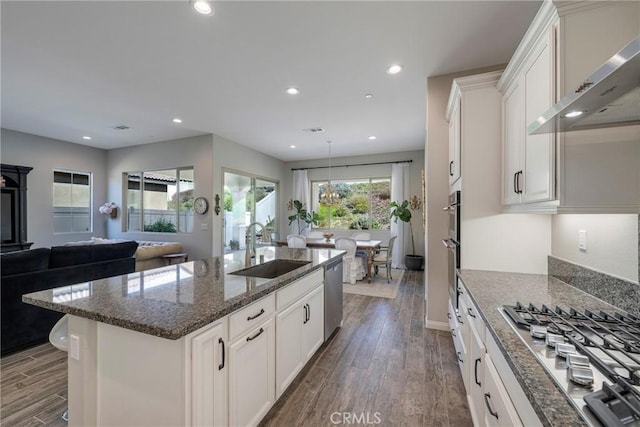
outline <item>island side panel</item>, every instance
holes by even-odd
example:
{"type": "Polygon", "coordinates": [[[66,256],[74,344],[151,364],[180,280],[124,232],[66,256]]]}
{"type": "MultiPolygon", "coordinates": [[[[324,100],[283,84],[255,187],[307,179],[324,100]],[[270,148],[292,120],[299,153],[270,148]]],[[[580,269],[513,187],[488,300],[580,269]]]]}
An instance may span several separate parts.
{"type": "Polygon", "coordinates": [[[79,337],[79,360],[75,359],[69,351],[68,356],[68,427],[79,427],[93,425],[97,425],[97,354],[96,350],[97,322],[69,314],[69,335],[79,337]]]}
{"type": "Polygon", "coordinates": [[[184,338],[177,340],[169,340],[98,322],[97,328],[98,370],[98,425],[175,426],[185,424],[185,387],[184,338]]]}
{"type": "Polygon", "coordinates": [[[135,425],[140,426],[173,426],[185,424],[185,365],[184,338],[179,340],[169,340],[89,320],[70,316],[69,333],[80,338],[80,359],[76,361],[69,352],[69,426],[135,425]]]}

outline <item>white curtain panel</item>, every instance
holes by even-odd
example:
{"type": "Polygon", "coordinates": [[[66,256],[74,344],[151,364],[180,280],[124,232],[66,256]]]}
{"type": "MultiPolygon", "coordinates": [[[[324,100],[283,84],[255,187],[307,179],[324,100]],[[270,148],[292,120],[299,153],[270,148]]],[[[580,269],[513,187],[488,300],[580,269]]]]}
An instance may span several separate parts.
{"type": "MultiPolygon", "coordinates": [[[[302,170],[293,170],[293,200],[297,200],[301,201],[306,209],[311,210],[310,202],[310,198],[308,174],[306,169],[302,170]]],[[[292,234],[301,234],[300,230],[297,229],[297,223],[295,222],[291,224],[291,230],[292,234]]],[[[309,231],[306,228],[302,234],[303,234],[309,231]]]]}
{"type": "MultiPolygon", "coordinates": [[[[392,219],[391,224],[391,235],[398,235],[395,243],[395,247],[392,258],[392,268],[405,269],[404,259],[406,254],[411,250],[411,238],[408,224],[399,220],[396,224],[392,219]]],[[[409,177],[410,163],[405,162],[401,163],[396,163],[392,164],[391,188],[391,200],[400,204],[405,200],[409,198],[409,177]]]]}

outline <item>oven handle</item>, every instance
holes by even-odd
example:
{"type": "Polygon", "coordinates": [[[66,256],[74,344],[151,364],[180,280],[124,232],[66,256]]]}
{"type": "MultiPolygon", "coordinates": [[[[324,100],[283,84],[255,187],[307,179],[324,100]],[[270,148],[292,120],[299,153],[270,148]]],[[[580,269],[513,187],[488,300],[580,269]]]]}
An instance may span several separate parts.
{"type": "Polygon", "coordinates": [[[444,246],[448,249],[453,249],[455,248],[455,244],[451,244],[451,239],[443,239],[442,242],[444,246]]]}
{"type": "Polygon", "coordinates": [[[453,205],[449,205],[443,208],[442,207],[442,211],[449,212],[455,211],[457,206],[457,204],[451,204],[453,205]]]}

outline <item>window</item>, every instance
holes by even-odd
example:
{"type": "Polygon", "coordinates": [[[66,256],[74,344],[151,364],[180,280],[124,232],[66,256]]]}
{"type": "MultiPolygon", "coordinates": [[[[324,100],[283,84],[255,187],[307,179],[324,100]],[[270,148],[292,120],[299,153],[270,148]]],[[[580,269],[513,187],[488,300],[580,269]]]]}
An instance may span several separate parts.
{"type": "Polygon", "coordinates": [[[257,221],[265,227],[264,232],[259,226],[252,229],[251,233],[255,232],[259,241],[263,233],[277,232],[277,222],[278,182],[272,181],[239,172],[224,171],[224,251],[245,249],[245,238],[248,225],[257,221]]]}
{"type": "Polygon", "coordinates": [[[130,172],[125,174],[127,219],[127,231],[163,232],[174,233],[178,232],[185,233],[193,232],[193,209],[194,169],[186,168],[140,172],[130,172]]]}
{"type": "Polygon", "coordinates": [[[53,170],[53,225],[54,233],[92,232],[91,200],[91,193],[92,177],[91,173],[61,170],[53,170]]]}
{"type": "Polygon", "coordinates": [[[368,178],[364,179],[350,179],[332,180],[330,184],[331,191],[338,199],[332,203],[328,203],[323,195],[327,192],[329,181],[312,181],[312,209],[320,215],[321,220],[317,227],[322,228],[348,230],[373,229],[390,229],[389,211],[390,195],[390,178],[368,178]]]}

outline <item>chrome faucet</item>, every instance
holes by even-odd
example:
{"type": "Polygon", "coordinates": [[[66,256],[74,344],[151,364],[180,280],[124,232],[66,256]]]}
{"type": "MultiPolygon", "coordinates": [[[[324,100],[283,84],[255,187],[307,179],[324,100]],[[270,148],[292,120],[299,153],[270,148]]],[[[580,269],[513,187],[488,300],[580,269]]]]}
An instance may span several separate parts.
{"type": "Polygon", "coordinates": [[[251,230],[256,226],[260,226],[262,233],[262,241],[267,243],[269,236],[265,234],[265,229],[264,225],[257,221],[248,225],[245,232],[245,262],[250,262],[251,258],[255,258],[256,248],[256,244],[255,239],[252,239],[252,235],[251,230]]]}

